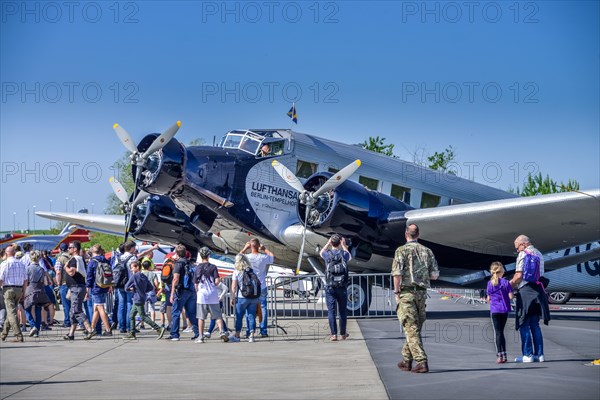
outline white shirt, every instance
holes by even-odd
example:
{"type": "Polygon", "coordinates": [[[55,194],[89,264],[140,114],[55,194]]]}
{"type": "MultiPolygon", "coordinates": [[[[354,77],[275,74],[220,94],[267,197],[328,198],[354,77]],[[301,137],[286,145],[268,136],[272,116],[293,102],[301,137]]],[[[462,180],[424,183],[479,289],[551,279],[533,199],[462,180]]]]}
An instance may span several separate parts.
{"type": "Polygon", "coordinates": [[[257,254],[251,253],[246,255],[252,266],[253,270],[260,280],[261,288],[264,289],[267,287],[266,285],[267,265],[273,263],[274,257],[266,254],[260,253],[257,254]]]}
{"type": "Polygon", "coordinates": [[[26,269],[24,265],[18,260],[14,257],[10,257],[3,261],[0,265],[0,280],[2,280],[4,286],[22,286],[25,280],[27,280],[26,269]]]}
{"type": "Polygon", "coordinates": [[[77,263],[77,272],[81,273],[84,277],[87,276],[86,268],[85,267],[85,263],[82,256],[76,255],[72,257],[74,257],[77,263]]]}

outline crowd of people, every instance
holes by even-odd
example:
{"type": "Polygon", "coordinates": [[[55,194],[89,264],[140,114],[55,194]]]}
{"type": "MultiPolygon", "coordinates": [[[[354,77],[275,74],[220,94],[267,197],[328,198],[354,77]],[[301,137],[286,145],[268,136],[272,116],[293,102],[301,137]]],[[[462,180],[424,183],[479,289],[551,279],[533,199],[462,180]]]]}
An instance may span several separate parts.
{"type": "MultiPolygon", "coordinates": [[[[41,331],[53,329],[56,302],[54,287],[58,289],[64,311],[63,327],[70,329],[63,339],[74,340],[77,327],[81,327],[86,341],[97,335],[111,336],[116,328],[127,339],[136,339],[138,316],[141,330],[147,325],[155,330],[159,340],[169,330],[168,340],[180,341],[180,330],[193,333],[191,340],[204,344],[217,325],[220,339],[226,342],[240,342],[244,319],[246,326],[245,336],[250,344],[256,340],[256,317],[260,320],[258,335],[263,338],[268,337],[266,274],[268,265],[274,263],[274,255],[256,237],[247,243],[236,257],[230,289],[224,284],[215,265],[210,263],[211,250],[205,246],[198,250],[199,262],[192,262],[190,253],[182,243],[164,258],[172,261],[172,269],[165,267],[160,275],[154,269],[152,255],[157,245],[143,252],[137,252],[135,241],[126,241],[107,259],[101,245],[95,244],[87,251],[83,251],[79,242],[61,243],[55,259],[49,252],[34,251],[29,243],[22,248],[12,245],[2,250],[2,263],[0,267],[0,285],[3,291],[0,314],[1,338],[4,342],[12,329],[14,342],[22,342],[29,323],[29,336],[37,337],[41,331]],[[230,305],[235,311],[235,330],[231,335],[222,317],[227,293],[230,298],[230,305]],[[108,292],[113,294],[112,314],[107,313],[108,292]],[[160,300],[160,324],[156,324],[155,305],[160,300]],[[211,321],[208,330],[204,333],[205,321],[210,315],[211,321]],[[103,284],[104,275],[111,275],[109,284],[103,284]]],[[[522,353],[514,362],[545,362],[543,336],[539,325],[540,317],[546,325],[550,318],[545,290],[543,257],[526,235],[519,235],[513,243],[518,254],[515,273],[510,281],[503,278],[504,268],[500,262],[492,263],[486,291],[495,335],[497,364],[508,362],[504,331],[511,306],[510,302],[516,294],[516,328],[521,333],[522,353]]],[[[406,337],[399,369],[425,374],[429,369],[421,337],[421,331],[426,318],[425,305],[430,282],[439,276],[437,262],[431,250],[419,243],[419,228],[412,223],[405,230],[406,243],[396,250],[391,269],[392,282],[397,304],[397,315],[406,337]]],[[[349,251],[344,238],[334,233],[319,253],[326,264],[325,287],[331,341],[345,340],[349,336],[346,329],[346,315],[349,251]]]]}
{"type": "Polygon", "coordinates": [[[34,250],[30,243],[21,248],[15,244],[1,250],[0,285],[2,289],[0,313],[1,339],[6,341],[12,329],[14,343],[24,341],[24,334],[38,338],[40,331],[52,330],[55,323],[68,330],[63,340],[73,341],[78,327],[83,333],[83,340],[89,340],[95,336],[111,337],[116,329],[126,339],[136,339],[136,334],[148,326],[156,331],[159,340],[168,332],[167,340],[180,341],[180,331],[193,333],[192,340],[200,344],[210,338],[216,324],[219,329],[219,336],[224,342],[239,341],[242,323],[246,320],[246,337],[250,343],[255,341],[255,318],[259,316],[260,338],[268,337],[266,273],[268,265],[274,262],[273,253],[266,249],[256,238],[247,243],[236,259],[232,287],[228,288],[219,276],[217,267],[208,261],[212,251],[206,247],[200,248],[198,263],[191,259],[191,254],[182,243],[164,258],[173,262],[170,276],[155,270],[152,256],[158,245],[138,253],[136,243],[132,241],[125,242],[107,258],[104,249],[97,243],[84,251],[79,240],[60,244],[58,253],[54,256],[49,252],[34,250]],[[231,336],[223,317],[224,299],[228,294],[236,316],[236,331],[231,336]],[[252,295],[244,293],[248,273],[256,278],[258,291],[252,295]],[[64,312],[64,319],[62,323],[53,319],[57,304],[55,293],[59,296],[64,312]],[[109,284],[102,284],[102,276],[106,273],[111,276],[109,284]],[[156,305],[160,301],[160,313],[159,324],[156,320],[156,305]],[[205,321],[210,316],[208,331],[204,332],[205,321]]]}

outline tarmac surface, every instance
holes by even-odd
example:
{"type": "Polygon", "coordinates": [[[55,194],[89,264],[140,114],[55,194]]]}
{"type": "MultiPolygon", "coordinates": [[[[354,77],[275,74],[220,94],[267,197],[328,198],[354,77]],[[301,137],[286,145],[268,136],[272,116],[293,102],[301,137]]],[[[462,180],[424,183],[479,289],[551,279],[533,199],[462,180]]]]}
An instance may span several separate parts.
{"type": "Polygon", "coordinates": [[[600,366],[585,366],[591,361],[600,357],[600,311],[555,310],[549,326],[543,326],[546,363],[518,364],[511,361],[520,354],[520,341],[510,318],[506,328],[509,364],[495,364],[495,352],[487,305],[466,303],[465,298],[457,302],[432,292],[428,304],[428,318],[424,330],[424,344],[429,357],[430,374],[414,374],[400,371],[397,366],[404,338],[396,318],[348,319],[349,338],[345,341],[329,342],[327,319],[278,319],[287,334],[272,328],[269,337],[256,342],[224,343],[214,338],[202,345],[190,341],[191,334],[184,334],[179,342],[157,341],[154,331],[144,330],[136,341],[125,341],[119,336],[84,341],[82,333],[77,331],[75,342],[63,342],[64,329],[59,328],[43,333],[38,340],[26,337],[24,343],[0,343],[0,399],[65,399],[176,399],[199,398],[244,399],[469,399],[473,398],[576,399],[600,399],[600,366]]]}

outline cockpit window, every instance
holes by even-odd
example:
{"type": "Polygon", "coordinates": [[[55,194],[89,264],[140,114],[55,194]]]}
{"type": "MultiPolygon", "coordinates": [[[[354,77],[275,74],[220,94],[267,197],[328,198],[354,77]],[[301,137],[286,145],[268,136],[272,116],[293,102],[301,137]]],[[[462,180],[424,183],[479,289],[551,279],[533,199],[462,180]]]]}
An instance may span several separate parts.
{"type": "Polygon", "coordinates": [[[255,130],[234,130],[227,133],[220,141],[219,146],[223,148],[234,149],[238,149],[257,156],[266,156],[260,151],[263,145],[268,144],[270,149],[268,156],[279,155],[284,154],[284,148],[286,140],[279,131],[255,130]]]}
{"type": "Polygon", "coordinates": [[[220,147],[227,148],[239,149],[251,154],[256,155],[258,152],[259,146],[263,138],[263,137],[257,134],[250,131],[232,131],[227,133],[221,141],[220,147]]]}

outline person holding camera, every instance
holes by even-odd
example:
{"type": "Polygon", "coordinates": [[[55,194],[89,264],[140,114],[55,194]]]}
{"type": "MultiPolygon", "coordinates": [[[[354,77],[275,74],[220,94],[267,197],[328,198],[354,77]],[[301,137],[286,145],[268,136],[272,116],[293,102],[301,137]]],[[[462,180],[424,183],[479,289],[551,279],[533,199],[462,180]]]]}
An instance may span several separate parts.
{"type": "Polygon", "coordinates": [[[344,340],[349,336],[346,331],[347,315],[347,301],[348,269],[347,264],[350,260],[351,256],[346,244],[345,238],[338,234],[333,234],[325,246],[321,249],[320,254],[326,264],[326,297],[328,312],[328,318],[331,334],[330,341],[338,341],[337,333],[338,333],[336,317],[339,311],[339,326],[340,340],[344,340]]]}

